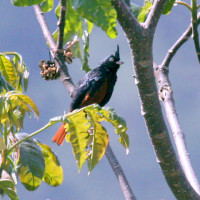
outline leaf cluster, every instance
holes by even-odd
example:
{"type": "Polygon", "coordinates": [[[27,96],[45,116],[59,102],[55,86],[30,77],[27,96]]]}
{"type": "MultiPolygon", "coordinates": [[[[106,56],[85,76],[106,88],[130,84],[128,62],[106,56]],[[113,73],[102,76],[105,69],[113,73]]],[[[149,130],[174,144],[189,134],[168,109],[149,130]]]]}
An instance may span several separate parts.
{"type": "Polygon", "coordinates": [[[7,127],[13,130],[17,129],[18,130],[23,127],[23,121],[26,114],[27,113],[31,114],[32,113],[37,117],[39,116],[39,112],[33,100],[22,92],[27,90],[29,74],[29,70],[23,61],[21,55],[15,52],[7,52],[5,53],[0,53],[0,129],[5,132],[7,127]]]}
{"type": "MultiPolygon", "coordinates": [[[[79,41],[72,48],[73,57],[81,59],[82,65],[82,70],[88,72],[90,69],[88,64],[89,48],[89,36],[91,33],[94,24],[102,29],[109,37],[113,39],[117,36],[116,25],[117,25],[116,18],[117,20],[117,15],[115,10],[111,4],[111,0],[83,0],[85,1],[79,0],[67,0],[66,10],[65,23],[63,40],[65,45],[69,41],[73,41],[74,37],[78,37],[79,41]]],[[[43,12],[48,12],[52,10],[54,4],[54,0],[11,0],[15,6],[29,6],[39,4],[41,4],[41,8],[43,12]]],[[[59,3],[55,10],[55,13],[58,19],[60,16],[60,5],[59,3]]],[[[56,30],[53,35],[55,40],[57,41],[58,34],[58,30],[56,30]]]]}
{"type": "Polygon", "coordinates": [[[6,52],[4,53],[0,53],[0,130],[2,137],[0,137],[0,194],[2,195],[6,194],[13,200],[17,200],[18,198],[15,186],[17,183],[16,175],[18,175],[24,186],[29,190],[35,190],[40,184],[43,181],[52,186],[56,186],[62,184],[63,176],[62,168],[56,156],[49,146],[48,146],[30,138],[28,140],[28,134],[17,133],[23,127],[23,123],[26,113],[32,114],[37,117],[39,116],[39,111],[32,99],[23,93],[27,89],[29,73],[27,66],[23,62],[21,55],[15,52],[6,52]],[[24,142],[12,149],[11,146],[22,139],[26,139],[24,142]]]}
{"type": "Polygon", "coordinates": [[[109,141],[109,136],[107,132],[105,127],[101,123],[102,121],[106,121],[112,124],[115,129],[116,134],[119,135],[119,141],[125,148],[128,154],[129,148],[129,141],[128,136],[126,133],[127,128],[125,120],[120,116],[112,109],[108,107],[104,107],[102,108],[96,104],[93,104],[78,110],[76,110],[64,116],[65,128],[67,133],[66,138],[67,142],[71,143],[75,159],[79,170],[81,170],[83,164],[87,161],[89,173],[94,168],[104,155],[109,141]]]}
{"type": "MultiPolygon", "coordinates": [[[[54,152],[53,152],[49,146],[31,138],[30,138],[23,142],[19,145],[20,156],[19,157],[15,162],[17,173],[23,185],[29,190],[34,190],[38,188],[41,183],[41,181],[43,181],[52,186],[57,186],[61,184],[63,180],[63,171],[59,161],[57,157],[54,152]]],[[[22,140],[28,136],[28,134],[23,133],[21,133],[16,136],[18,140],[22,140]]]]}

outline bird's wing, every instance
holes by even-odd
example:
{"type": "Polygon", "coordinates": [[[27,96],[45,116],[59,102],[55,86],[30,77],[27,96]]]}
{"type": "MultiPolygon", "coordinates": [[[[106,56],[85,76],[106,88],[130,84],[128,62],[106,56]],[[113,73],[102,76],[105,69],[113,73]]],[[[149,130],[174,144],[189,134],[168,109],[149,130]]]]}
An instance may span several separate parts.
{"type": "Polygon", "coordinates": [[[71,110],[73,110],[79,108],[95,103],[99,104],[102,101],[106,94],[107,93],[108,81],[106,77],[104,74],[103,74],[104,73],[97,68],[91,71],[87,74],[85,76],[79,83],[79,88],[78,86],[77,92],[74,98],[73,99],[71,106],[71,110]]]}
{"type": "Polygon", "coordinates": [[[108,79],[104,77],[102,80],[95,81],[97,80],[92,81],[92,83],[89,90],[87,91],[85,96],[81,104],[81,107],[83,107],[94,103],[101,104],[101,103],[105,96],[107,92],[108,86],[108,79]]]}

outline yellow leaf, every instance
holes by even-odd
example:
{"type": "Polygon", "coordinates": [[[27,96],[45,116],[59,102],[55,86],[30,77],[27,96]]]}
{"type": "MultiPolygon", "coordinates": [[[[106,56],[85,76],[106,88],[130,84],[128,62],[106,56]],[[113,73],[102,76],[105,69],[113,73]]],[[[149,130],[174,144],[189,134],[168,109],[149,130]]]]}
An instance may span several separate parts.
{"type": "Polygon", "coordinates": [[[66,136],[66,138],[67,142],[71,142],[73,151],[78,167],[78,168],[80,171],[87,158],[88,151],[87,153],[88,135],[89,137],[88,128],[89,130],[91,125],[88,122],[87,118],[85,117],[85,113],[82,109],[80,112],[72,112],[67,118],[69,122],[67,123],[66,124],[65,128],[68,133],[66,136]]]}
{"type": "Polygon", "coordinates": [[[42,148],[42,152],[44,157],[45,163],[45,168],[44,175],[42,180],[48,184],[52,186],[56,186],[60,185],[63,181],[63,170],[59,162],[57,157],[48,145],[37,142],[38,145],[42,148]]]}
{"type": "Polygon", "coordinates": [[[0,151],[5,150],[6,149],[6,145],[3,139],[3,138],[0,137],[0,151]]]}

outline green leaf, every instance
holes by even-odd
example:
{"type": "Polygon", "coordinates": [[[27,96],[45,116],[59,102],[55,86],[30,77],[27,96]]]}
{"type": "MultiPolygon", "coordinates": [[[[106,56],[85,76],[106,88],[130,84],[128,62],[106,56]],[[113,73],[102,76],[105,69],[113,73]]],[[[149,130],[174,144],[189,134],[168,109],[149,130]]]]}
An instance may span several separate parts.
{"type": "Polygon", "coordinates": [[[54,3],[54,1],[52,0],[45,0],[41,5],[42,12],[46,13],[47,12],[51,11],[53,7],[54,3]]]}
{"type": "Polygon", "coordinates": [[[23,128],[23,122],[24,118],[21,112],[17,109],[13,110],[15,111],[10,110],[8,111],[8,115],[7,115],[12,125],[13,125],[19,130],[21,128],[23,128]]]}
{"type": "MultiPolygon", "coordinates": [[[[23,61],[22,56],[19,54],[15,52],[11,52],[13,53],[9,54],[15,56],[13,57],[13,61],[16,67],[17,73],[20,78],[20,82],[18,83],[19,87],[19,89],[17,86],[16,90],[19,90],[20,87],[24,89],[25,91],[27,90],[29,75],[29,70],[28,68],[23,61]]],[[[21,89],[20,91],[22,91],[21,89]]]]}
{"type": "Polygon", "coordinates": [[[82,62],[82,57],[80,43],[79,41],[77,42],[71,47],[71,51],[73,55],[74,58],[80,58],[82,62]]]}
{"type": "Polygon", "coordinates": [[[39,4],[45,1],[46,0],[11,0],[12,4],[16,6],[23,7],[34,5],[39,4]]]}
{"type": "Polygon", "coordinates": [[[77,11],[81,16],[87,19],[98,26],[102,28],[110,38],[114,39],[117,35],[117,32],[115,28],[117,24],[116,19],[117,19],[117,15],[115,10],[111,4],[111,1],[109,0],[92,0],[94,1],[88,0],[71,0],[73,9],[77,11]]]}
{"type": "Polygon", "coordinates": [[[109,138],[106,129],[102,126],[100,122],[104,120],[110,122],[114,127],[116,132],[119,136],[119,142],[126,148],[127,154],[129,149],[129,139],[126,133],[127,128],[126,123],[123,118],[116,114],[114,110],[110,108],[102,108],[96,104],[93,104],[86,107],[76,110],[65,115],[65,127],[67,134],[66,136],[67,142],[71,142],[73,151],[79,171],[87,159],[88,163],[89,174],[91,171],[101,159],[104,155],[108,144],[109,138]]]}
{"type": "Polygon", "coordinates": [[[162,14],[166,15],[170,13],[172,9],[175,2],[175,0],[167,0],[165,4],[164,5],[163,9],[162,14]]]}
{"type": "Polygon", "coordinates": [[[45,162],[45,169],[43,179],[43,181],[52,186],[57,186],[61,184],[63,180],[63,170],[57,157],[53,151],[52,151],[50,147],[45,144],[42,144],[39,142],[36,143],[41,147],[45,162]]]}
{"type": "MultiPolygon", "coordinates": [[[[15,52],[3,52],[5,53],[0,53],[0,71],[2,75],[9,85],[10,83],[14,89],[21,91],[24,89],[26,92],[28,81],[29,76],[29,72],[28,68],[23,61],[22,56],[19,54],[15,52]],[[9,56],[13,57],[13,59],[12,60],[9,56]]],[[[10,89],[10,86],[9,87],[10,89]]]]}
{"type": "Polygon", "coordinates": [[[103,115],[104,119],[105,120],[109,122],[114,126],[115,130],[115,131],[120,137],[119,136],[119,141],[126,149],[127,155],[129,152],[129,138],[127,134],[126,135],[127,127],[125,120],[114,111],[114,109],[107,107],[103,107],[99,112],[103,115]]]}
{"type": "Polygon", "coordinates": [[[0,179],[0,190],[2,191],[7,195],[8,195],[11,200],[17,200],[19,199],[16,193],[15,184],[13,181],[6,179],[0,179]]]}
{"type": "Polygon", "coordinates": [[[5,91],[9,91],[9,89],[8,84],[4,78],[1,73],[1,70],[0,73],[0,93],[2,93],[5,89],[5,91]]]}
{"type": "Polygon", "coordinates": [[[6,94],[5,96],[10,99],[11,103],[12,103],[12,107],[17,108],[15,107],[20,107],[21,110],[30,111],[28,112],[33,112],[37,118],[39,115],[39,111],[37,107],[31,98],[26,95],[25,95],[22,93],[15,91],[11,91],[7,93],[6,94]]]}
{"type": "Polygon", "coordinates": [[[1,136],[0,139],[0,151],[5,150],[6,149],[6,145],[4,140],[1,136]]]}
{"type": "Polygon", "coordinates": [[[82,111],[84,110],[81,110],[77,112],[76,111],[71,113],[67,116],[66,121],[65,129],[66,129],[68,133],[66,136],[66,140],[72,144],[72,147],[73,151],[76,161],[79,171],[80,171],[83,165],[87,159],[88,155],[87,149],[89,133],[88,130],[89,130],[91,126],[88,122],[88,120],[85,116],[85,112],[82,111]]]}
{"type": "Polygon", "coordinates": [[[109,137],[106,130],[99,122],[100,121],[102,121],[101,116],[100,116],[95,108],[96,107],[88,107],[90,108],[85,108],[85,110],[87,113],[90,119],[90,122],[92,126],[89,139],[90,143],[89,144],[90,152],[88,155],[88,166],[89,174],[92,170],[98,163],[104,155],[109,141],[109,137]]]}
{"type": "Polygon", "coordinates": [[[146,19],[146,15],[149,14],[150,11],[153,4],[154,3],[150,0],[145,0],[144,4],[139,13],[138,17],[138,21],[140,22],[144,22],[146,19]]]}
{"type": "Polygon", "coordinates": [[[12,86],[16,88],[18,84],[19,80],[19,76],[18,78],[17,73],[14,65],[9,57],[4,55],[0,54],[0,69],[1,73],[6,81],[12,85],[12,86]]]}
{"type": "Polygon", "coordinates": [[[83,69],[86,73],[91,70],[88,64],[89,50],[89,36],[91,29],[92,31],[93,24],[90,22],[85,20],[83,23],[83,33],[82,37],[83,45],[84,53],[83,60],[82,71],[83,69]]]}
{"type": "Polygon", "coordinates": [[[133,14],[135,17],[136,18],[138,18],[139,12],[140,14],[141,7],[138,5],[134,3],[130,2],[131,10],[133,14]]]}
{"type": "MultiPolygon", "coordinates": [[[[43,155],[41,149],[36,143],[33,139],[27,139],[26,141],[21,143],[20,146],[20,155],[19,160],[17,164],[17,172],[20,179],[22,183],[26,188],[26,189],[31,191],[37,189],[41,183],[44,173],[45,167],[45,163],[43,155]]],[[[20,140],[28,136],[28,134],[22,133],[16,135],[17,139],[20,140]]]]}
{"type": "Polygon", "coordinates": [[[8,105],[6,99],[4,95],[0,95],[0,124],[5,122],[7,119],[7,114],[9,110],[9,103],[8,105]]]}
{"type": "MultiPolygon", "coordinates": [[[[82,36],[82,23],[80,14],[73,10],[71,5],[71,1],[67,1],[67,8],[66,13],[67,13],[65,22],[64,37],[64,43],[68,42],[73,40],[73,36],[76,35],[80,37],[82,36]]],[[[60,10],[60,3],[55,10],[55,11],[57,18],[59,18],[60,10]]],[[[54,39],[58,40],[57,39],[57,32],[55,32],[54,35],[54,39]]]]}
{"type": "Polygon", "coordinates": [[[8,122],[9,125],[15,125],[18,130],[23,127],[23,123],[26,112],[31,113],[32,113],[37,117],[39,116],[39,112],[35,104],[31,99],[31,98],[27,96],[20,92],[16,91],[10,91],[5,94],[0,95],[0,123],[3,123],[8,122]]]}
{"type": "MultiPolygon", "coordinates": [[[[90,70],[88,65],[89,47],[89,35],[91,32],[93,27],[93,23],[92,23],[80,16],[80,14],[73,9],[72,10],[71,0],[67,2],[67,9],[66,13],[67,13],[65,21],[64,38],[64,44],[68,42],[69,41],[73,41],[74,37],[78,37],[79,41],[74,44],[71,49],[74,58],[79,58],[83,64],[82,69],[86,71],[90,70]],[[83,55],[82,57],[81,49],[83,45],[83,55]]],[[[55,11],[57,18],[59,18],[60,10],[60,6],[59,4],[55,10],[55,11]]],[[[58,36],[58,31],[56,31],[53,36],[56,41],[58,36]]]]}
{"type": "MultiPolygon", "coordinates": [[[[63,43],[65,44],[70,41],[74,41],[73,40],[75,36],[81,38],[82,36],[82,19],[78,13],[77,13],[72,9],[70,1],[67,1],[67,9],[66,13],[67,13],[65,21],[64,36],[63,43]]],[[[80,45],[79,40],[72,48],[72,53],[74,58],[80,58],[82,62],[82,59],[80,45]]],[[[60,3],[55,10],[55,11],[57,18],[59,18],[60,10],[60,3]]],[[[56,31],[53,35],[54,39],[57,40],[58,35],[58,31],[56,31]]]]}

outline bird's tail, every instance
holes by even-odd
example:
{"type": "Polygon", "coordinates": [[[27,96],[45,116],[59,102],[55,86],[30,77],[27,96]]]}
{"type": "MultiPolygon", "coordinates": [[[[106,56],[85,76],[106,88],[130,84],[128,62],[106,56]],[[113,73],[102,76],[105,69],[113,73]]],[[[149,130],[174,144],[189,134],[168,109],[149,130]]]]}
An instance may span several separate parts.
{"type": "Polygon", "coordinates": [[[65,138],[65,136],[67,133],[65,130],[64,125],[65,127],[65,123],[63,123],[56,133],[52,139],[52,141],[58,143],[56,144],[61,145],[63,142],[65,138]]]}

